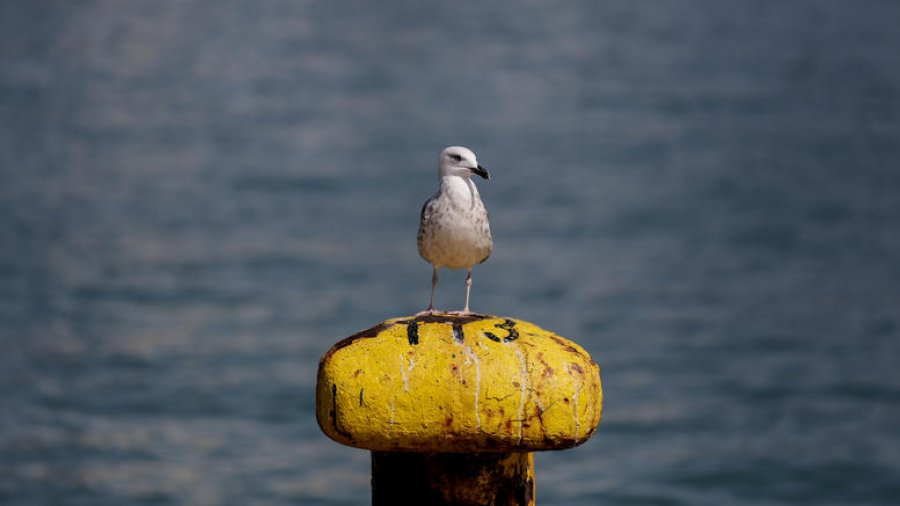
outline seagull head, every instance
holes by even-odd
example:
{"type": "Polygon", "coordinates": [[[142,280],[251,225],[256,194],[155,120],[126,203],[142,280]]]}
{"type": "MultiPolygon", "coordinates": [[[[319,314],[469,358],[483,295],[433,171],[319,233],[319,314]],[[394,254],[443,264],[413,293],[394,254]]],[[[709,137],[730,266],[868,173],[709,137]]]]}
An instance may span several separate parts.
{"type": "Polygon", "coordinates": [[[478,164],[475,154],[470,149],[459,146],[452,146],[444,149],[441,154],[439,165],[439,172],[440,176],[458,176],[467,178],[474,174],[480,176],[486,180],[490,178],[489,172],[485,168],[478,164]]]}

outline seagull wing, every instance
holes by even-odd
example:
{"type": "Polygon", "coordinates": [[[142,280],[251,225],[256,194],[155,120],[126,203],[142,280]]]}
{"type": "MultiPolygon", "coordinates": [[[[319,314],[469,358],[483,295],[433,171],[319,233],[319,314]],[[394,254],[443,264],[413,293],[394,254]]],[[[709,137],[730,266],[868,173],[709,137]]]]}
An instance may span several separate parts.
{"type": "Polygon", "coordinates": [[[424,223],[430,219],[433,213],[434,204],[438,195],[435,195],[428,199],[423,205],[420,214],[420,224],[424,223]]]}

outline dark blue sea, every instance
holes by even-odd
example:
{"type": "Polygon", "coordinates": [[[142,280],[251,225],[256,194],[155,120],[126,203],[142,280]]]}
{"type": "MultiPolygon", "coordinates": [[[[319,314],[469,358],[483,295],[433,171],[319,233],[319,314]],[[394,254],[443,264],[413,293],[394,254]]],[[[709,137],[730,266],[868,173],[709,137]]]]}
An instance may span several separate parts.
{"type": "MultiPolygon", "coordinates": [[[[529,320],[584,345],[601,367],[605,398],[600,430],[581,448],[537,455],[537,500],[541,506],[638,505],[897,505],[900,496],[900,3],[890,0],[709,1],[321,2],[294,0],[3,0],[0,14],[0,505],[64,505],[361,505],[369,503],[369,454],[328,441],[314,422],[314,389],[318,359],[334,342],[385,319],[422,310],[428,302],[431,270],[418,256],[415,239],[421,205],[435,190],[438,152],[450,144],[470,146],[493,177],[477,183],[491,214],[495,254],[474,271],[473,310],[529,320]]],[[[460,309],[464,296],[464,272],[446,271],[437,293],[439,308],[460,309]]]]}

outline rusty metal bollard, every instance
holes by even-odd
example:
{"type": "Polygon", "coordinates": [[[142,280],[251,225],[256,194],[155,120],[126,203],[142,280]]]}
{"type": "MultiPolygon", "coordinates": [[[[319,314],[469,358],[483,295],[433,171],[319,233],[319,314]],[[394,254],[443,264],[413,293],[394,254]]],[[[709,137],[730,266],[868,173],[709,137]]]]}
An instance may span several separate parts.
{"type": "Polygon", "coordinates": [[[437,314],[428,316],[393,318],[336,343],[320,360],[317,385],[317,420],[324,433],[336,442],[372,451],[372,504],[376,506],[401,504],[448,505],[534,505],[534,451],[571,448],[585,442],[596,430],[601,416],[602,396],[599,367],[580,346],[525,321],[497,316],[437,314]]]}

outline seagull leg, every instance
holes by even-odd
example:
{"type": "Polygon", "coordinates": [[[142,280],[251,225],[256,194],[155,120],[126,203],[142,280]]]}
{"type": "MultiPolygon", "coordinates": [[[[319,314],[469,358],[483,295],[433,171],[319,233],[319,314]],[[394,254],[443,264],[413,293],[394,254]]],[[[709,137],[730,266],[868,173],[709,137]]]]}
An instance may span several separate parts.
{"type": "Polygon", "coordinates": [[[432,287],[430,301],[428,308],[424,311],[417,313],[416,316],[435,315],[438,311],[434,309],[434,299],[435,295],[436,287],[438,283],[438,267],[433,265],[432,287]]]}
{"type": "Polygon", "coordinates": [[[471,281],[472,266],[467,269],[466,283],[466,295],[465,306],[462,311],[455,311],[451,313],[459,316],[466,316],[474,314],[469,310],[470,288],[471,290],[472,280],[471,281]]]}
{"type": "Polygon", "coordinates": [[[428,305],[428,310],[430,314],[434,314],[436,312],[434,308],[434,300],[436,288],[438,284],[439,279],[438,274],[438,267],[433,265],[432,287],[429,306],[428,305]]]}
{"type": "Polygon", "coordinates": [[[470,267],[467,271],[466,282],[465,280],[466,288],[466,294],[465,305],[462,313],[467,315],[471,314],[469,310],[470,291],[472,283],[471,275],[472,273],[472,268],[470,267]]]}

